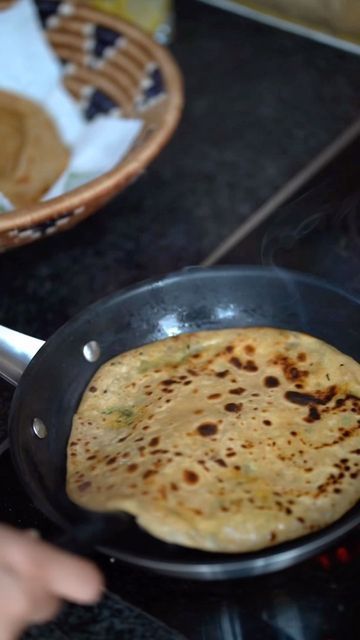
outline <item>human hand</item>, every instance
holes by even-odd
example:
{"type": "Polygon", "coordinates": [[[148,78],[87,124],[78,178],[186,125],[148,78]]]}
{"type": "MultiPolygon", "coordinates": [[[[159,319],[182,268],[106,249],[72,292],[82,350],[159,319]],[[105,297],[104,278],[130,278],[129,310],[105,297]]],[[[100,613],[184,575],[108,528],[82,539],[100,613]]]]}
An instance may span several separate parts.
{"type": "Polygon", "coordinates": [[[64,599],[80,604],[93,604],[100,598],[104,585],[101,573],[91,562],[56,548],[40,539],[6,525],[0,525],[0,640],[16,640],[28,625],[44,623],[54,617],[61,607],[61,603],[64,599]]]}

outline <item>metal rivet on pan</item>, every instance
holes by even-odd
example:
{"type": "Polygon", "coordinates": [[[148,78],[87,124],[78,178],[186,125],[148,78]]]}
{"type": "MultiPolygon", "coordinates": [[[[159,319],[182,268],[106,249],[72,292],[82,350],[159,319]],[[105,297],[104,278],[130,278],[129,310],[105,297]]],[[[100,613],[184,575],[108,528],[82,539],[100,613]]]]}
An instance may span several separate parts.
{"type": "Polygon", "coordinates": [[[32,427],[34,432],[37,437],[42,439],[46,437],[47,435],[47,429],[45,425],[41,419],[37,418],[36,417],[33,421],[32,427]]]}
{"type": "Polygon", "coordinates": [[[94,362],[98,360],[99,357],[101,352],[99,344],[95,341],[91,341],[87,343],[86,343],[83,348],[83,354],[86,360],[90,362],[94,362]]]}

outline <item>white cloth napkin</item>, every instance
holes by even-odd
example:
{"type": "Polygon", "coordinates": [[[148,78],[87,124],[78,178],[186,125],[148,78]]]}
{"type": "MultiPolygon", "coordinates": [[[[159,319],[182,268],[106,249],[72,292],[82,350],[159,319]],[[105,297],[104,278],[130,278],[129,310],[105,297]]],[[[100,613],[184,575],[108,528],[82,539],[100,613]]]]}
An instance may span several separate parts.
{"type": "MultiPolygon", "coordinates": [[[[10,8],[0,11],[0,90],[16,93],[37,103],[48,112],[56,124],[62,140],[71,150],[70,162],[65,172],[50,189],[43,199],[49,199],[71,190],[101,175],[115,167],[127,153],[142,128],[142,120],[124,119],[109,115],[98,115],[91,121],[87,122],[74,98],[67,92],[62,83],[63,68],[45,37],[33,0],[17,0],[10,8]]],[[[0,193],[0,212],[13,208],[4,195],[0,193]]]]}

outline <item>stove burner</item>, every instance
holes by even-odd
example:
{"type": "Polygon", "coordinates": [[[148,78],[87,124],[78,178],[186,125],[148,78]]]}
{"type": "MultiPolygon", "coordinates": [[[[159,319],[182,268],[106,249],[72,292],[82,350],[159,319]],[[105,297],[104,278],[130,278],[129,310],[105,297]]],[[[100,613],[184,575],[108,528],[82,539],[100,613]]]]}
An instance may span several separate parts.
{"type": "Polygon", "coordinates": [[[324,570],[329,571],[336,566],[348,565],[355,561],[360,555],[360,526],[346,541],[346,543],[318,556],[314,559],[315,563],[321,566],[324,570]]]}

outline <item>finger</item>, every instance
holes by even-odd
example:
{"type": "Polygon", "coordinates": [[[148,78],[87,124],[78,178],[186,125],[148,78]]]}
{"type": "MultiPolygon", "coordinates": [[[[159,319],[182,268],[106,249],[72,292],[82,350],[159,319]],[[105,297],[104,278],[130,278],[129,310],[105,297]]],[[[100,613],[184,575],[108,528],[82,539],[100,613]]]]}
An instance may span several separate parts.
{"type": "Polygon", "coordinates": [[[28,617],[28,624],[42,624],[51,620],[57,616],[61,609],[63,604],[62,600],[56,596],[48,592],[41,590],[39,590],[37,594],[32,594],[31,601],[32,609],[28,617]]]}
{"type": "Polygon", "coordinates": [[[100,598],[104,587],[104,581],[102,575],[95,565],[86,560],[58,549],[49,544],[6,526],[0,526],[0,562],[9,567],[23,576],[30,577],[37,583],[41,584],[54,594],[62,598],[82,604],[92,604],[100,598]]]}
{"type": "Polygon", "coordinates": [[[53,593],[62,598],[81,604],[92,604],[98,601],[101,597],[105,587],[103,576],[94,563],[64,551],[57,549],[46,543],[43,543],[35,549],[41,558],[41,563],[37,564],[35,573],[37,578],[45,583],[53,593]]]}
{"type": "Polygon", "coordinates": [[[4,620],[1,622],[0,635],[0,640],[17,640],[26,629],[29,624],[21,622],[14,620],[4,620]]]}
{"type": "Polygon", "coordinates": [[[51,597],[47,595],[41,602],[41,604],[38,608],[27,615],[23,612],[18,612],[10,617],[6,617],[6,613],[1,615],[0,640],[14,640],[22,634],[28,626],[35,624],[43,624],[55,618],[61,609],[62,604],[60,600],[54,596],[51,597]]]}
{"type": "Polygon", "coordinates": [[[0,640],[7,638],[14,638],[27,626],[31,624],[43,623],[53,618],[59,612],[61,605],[61,601],[53,595],[31,581],[8,569],[1,568],[0,573],[0,640]]]}
{"type": "Polygon", "coordinates": [[[0,571],[0,640],[15,640],[25,629],[28,623],[23,606],[23,592],[20,588],[20,595],[19,592],[19,582],[17,576],[9,570],[2,567],[0,571]]]}

